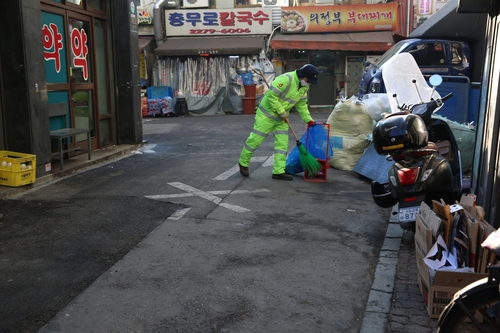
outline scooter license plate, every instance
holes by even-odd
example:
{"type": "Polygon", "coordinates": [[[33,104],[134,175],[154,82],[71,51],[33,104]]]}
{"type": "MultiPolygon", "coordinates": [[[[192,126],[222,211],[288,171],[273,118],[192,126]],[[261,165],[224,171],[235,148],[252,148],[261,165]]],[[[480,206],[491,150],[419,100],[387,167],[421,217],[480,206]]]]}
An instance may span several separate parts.
{"type": "Polygon", "coordinates": [[[416,215],[419,211],[420,206],[416,207],[399,208],[399,222],[408,222],[415,221],[416,219],[416,215]]]}

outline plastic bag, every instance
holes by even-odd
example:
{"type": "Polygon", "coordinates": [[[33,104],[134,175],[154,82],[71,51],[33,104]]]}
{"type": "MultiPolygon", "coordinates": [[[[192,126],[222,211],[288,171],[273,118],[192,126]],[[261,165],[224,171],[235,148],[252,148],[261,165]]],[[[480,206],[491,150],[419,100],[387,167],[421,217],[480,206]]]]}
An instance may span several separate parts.
{"type": "Polygon", "coordinates": [[[382,113],[392,113],[390,106],[389,99],[386,93],[381,93],[375,94],[367,94],[363,96],[362,104],[363,102],[366,106],[366,110],[374,121],[379,121],[382,117],[382,113]]]}
{"type": "MultiPolygon", "coordinates": [[[[328,160],[328,146],[329,142],[328,133],[328,128],[318,123],[317,125],[308,127],[307,131],[301,137],[300,141],[311,155],[317,159],[328,160]]],[[[294,174],[304,172],[304,170],[300,162],[300,154],[297,146],[295,146],[291,153],[288,155],[285,168],[285,172],[288,174],[294,174]]]]}
{"type": "MultiPolygon", "coordinates": [[[[285,169],[285,173],[290,174],[294,174],[304,172],[304,170],[301,164],[300,163],[300,155],[297,144],[291,152],[287,157],[285,169]]],[[[308,133],[304,133],[300,139],[300,143],[301,141],[304,145],[306,141],[306,134],[308,133]]]]}

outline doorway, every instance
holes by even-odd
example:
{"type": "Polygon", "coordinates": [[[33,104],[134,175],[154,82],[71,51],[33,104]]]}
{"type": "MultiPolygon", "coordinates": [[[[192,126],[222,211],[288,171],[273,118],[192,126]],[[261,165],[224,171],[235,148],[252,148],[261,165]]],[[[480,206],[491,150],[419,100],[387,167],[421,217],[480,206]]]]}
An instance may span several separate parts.
{"type": "MultiPolygon", "coordinates": [[[[91,25],[91,18],[84,15],[72,12],[68,12],[67,28],[69,40],[66,45],[69,45],[70,69],[70,99],[71,111],[74,121],[74,127],[79,128],[90,129],[93,147],[97,147],[94,118],[93,112],[95,83],[93,76],[93,64],[92,59],[93,49],[91,25]]],[[[76,143],[86,140],[86,135],[83,134],[76,137],[76,143]]]]}
{"type": "MultiPolygon", "coordinates": [[[[48,98],[48,103],[66,103],[68,108],[68,121],[65,125],[60,119],[50,119],[50,129],[54,130],[65,127],[90,129],[92,149],[111,144],[113,140],[112,129],[113,124],[109,96],[109,71],[107,33],[105,16],[93,12],[75,11],[68,5],[66,9],[42,4],[42,27],[44,42],[44,52],[48,98]]],[[[78,135],[68,143],[71,148],[86,143],[86,135],[78,135]]]]}
{"type": "Polygon", "coordinates": [[[311,51],[309,54],[310,63],[318,69],[319,73],[319,84],[315,85],[311,85],[310,91],[309,102],[310,105],[316,107],[332,107],[335,105],[337,96],[335,77],[335,53],[332,51],[311,51]]]}

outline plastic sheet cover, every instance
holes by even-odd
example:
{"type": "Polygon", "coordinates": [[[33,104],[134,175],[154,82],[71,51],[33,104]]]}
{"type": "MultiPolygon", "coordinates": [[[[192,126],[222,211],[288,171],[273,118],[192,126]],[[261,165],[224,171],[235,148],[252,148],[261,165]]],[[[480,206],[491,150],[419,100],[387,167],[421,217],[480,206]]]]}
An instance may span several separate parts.
{"type": "Polygon", "coordinates": [[[256,83],[257,99],[267,91],[267,83],[274,81],[275,73],[271,61],[262,55],[252,55],[250,56],[230,56],[183,58],[177,57],[159,58],[154,69],[155,73],[154,86],[172,86],[174,98],[180,95],[185,96],[190,114],[198,115],[223,114],[222,105],[224,101],[228,100],[232,108],[232,113],[242,113],[241,98],[245,96],[244,84],[242,75],[251,73],[253,85],[256,83]]]}

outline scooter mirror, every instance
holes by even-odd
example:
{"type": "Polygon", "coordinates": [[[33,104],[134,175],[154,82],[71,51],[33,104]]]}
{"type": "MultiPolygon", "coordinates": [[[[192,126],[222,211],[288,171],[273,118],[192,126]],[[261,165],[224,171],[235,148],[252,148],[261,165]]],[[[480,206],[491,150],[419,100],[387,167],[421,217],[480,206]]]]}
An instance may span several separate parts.
{"type": "Polygon", "coordinates": [[[441,76],[437,74],[435,74],[431,76],[429,80],[430,84],[434,87],[439,86],[442,82],[443,80],[441,76]]]}

